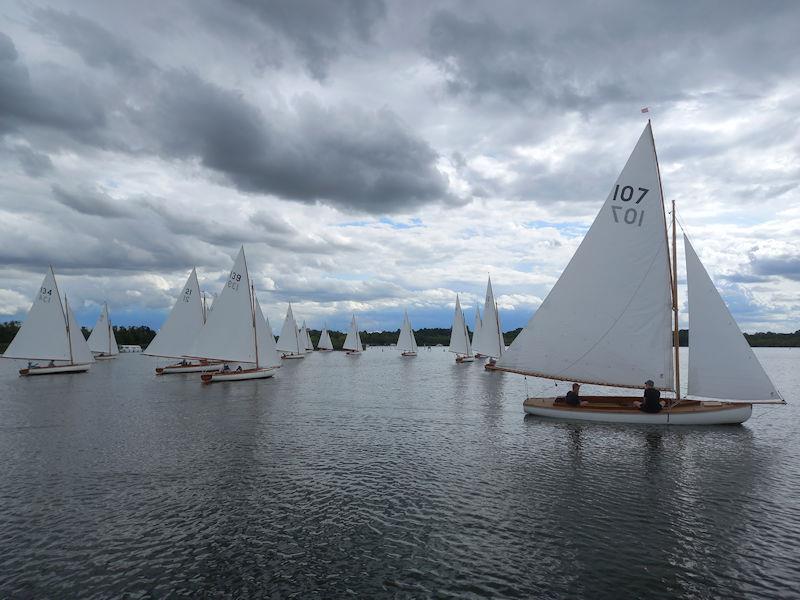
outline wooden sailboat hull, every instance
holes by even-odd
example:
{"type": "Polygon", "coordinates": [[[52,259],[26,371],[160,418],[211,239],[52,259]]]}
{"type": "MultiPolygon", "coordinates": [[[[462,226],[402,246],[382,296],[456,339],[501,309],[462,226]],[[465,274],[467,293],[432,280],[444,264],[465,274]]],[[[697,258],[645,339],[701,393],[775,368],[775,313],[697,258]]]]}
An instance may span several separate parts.
{"type": "Polygon", "coordinates": [[[632,406],[632,401],[642,399],[638,397],[597,397],[581,398],[589,401],[589,405],[576,407],[557,402],[555,398],[529,398],[524,401],[523,406],[526,413],[548,418],[613,423],[679,425],[708,425],[741,424],[751,417],[752,411],[752,404],[713,402],[686,402],[670,409],[664,409],[658,413],[646,413],[632,406]]]}
{"type": "Polygon", "coordinates": [[[401,353],[401,357],[415,357],[417,356],[417,352],[410,351],[406,351],[401,353]]]}
{"type": "Polygon", "coordinates": [[[305,354],[284,354],[280,357],[283,359],[300,359],[305,358],[305,354]]]}
{"type": "Polygon", "coordinates": [[[203,363],[193,363],[186,365],[176,364],[155,368],[156,375],[181,374],[190,373],[219,371],[222,367],[222,363],[216,362],[211,363],[207,362],[203,363]]]}
{"type": "Polygon", "coordinates": [[[346,352],[346,355],[351,356],[359,356],[363,353],[360,351],[354,350],[350,350],[346,352]]]}
{"type": "Polygon", "coordinates": [[[276,368],[261,368],[257,369],[248,369],[240,371],[222,371],[211,373],[204,373],[201,377],[202,383],[207,384],[218,382],[228,382],[248,380],[269,378],[274,376],[277,370],[276,368]]]}
{"type": "Polygon", "coordinates": [[[474,357],[472,356],[457,356],[455,360],[456,363],[474,362],[474,357]]]}
{"type": "Polygon", "coordinates": [[[32,376],[58,374],[70,374],[87,372],[91,366],[91,363],[85,363],[83,364],[75,364],[56,366],[51,367],[47,366],[43,367],[32,367],[19,370],[20,376],[32,376]]]}
{"type": "Polygon", "coordinates": [[[103,360],[109,360],[117,358],[117,355],[98,354],[93,356],[94,360],[98,361],[103,360]]]}

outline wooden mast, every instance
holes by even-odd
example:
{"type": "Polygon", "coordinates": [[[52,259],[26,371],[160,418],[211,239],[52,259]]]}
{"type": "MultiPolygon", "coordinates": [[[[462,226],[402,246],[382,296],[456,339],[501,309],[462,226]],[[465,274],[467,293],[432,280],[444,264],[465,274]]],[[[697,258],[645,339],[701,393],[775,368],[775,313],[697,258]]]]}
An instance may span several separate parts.
{"type": "Polygon", "coordinates": [[[674,326],[674,332],[673,336],[674,340],[675,386],[675,404],[679,403],[681,399],[680,394],[680,373],[679,350],[679,321],[677,291],[677,257],[676,234],[676,216],[675,201],[673,198],[672,203],[672,279],[673,288],[672,290],[673,300],[674,326]]]}

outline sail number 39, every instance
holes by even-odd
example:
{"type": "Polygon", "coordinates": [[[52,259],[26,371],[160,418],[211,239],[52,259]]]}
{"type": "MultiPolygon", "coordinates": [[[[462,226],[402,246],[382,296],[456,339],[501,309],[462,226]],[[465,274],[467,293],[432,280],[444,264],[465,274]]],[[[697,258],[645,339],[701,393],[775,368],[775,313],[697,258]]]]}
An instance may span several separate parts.
{"type": "MultiPolygon", "coordinates": [[[[640,208],[627,208],[617,205],[612,205],[612,213],[615,222],[641,227],[644,215],[644,210],[640,208]]],[[[613,201],[630,202],[638,192],[638,197],[633,204],[639,204],[644,198],[650,189],[639,187],[637,191],[631,186],[621,186],[618,184],[615,188],[613,197],[613,201]]]]}
{"type": "Polygon", "coordinates": [[[229,287],[234,290],[238,290],[239,284],[241,280],[241,274],[231,271],[227,285],[229,287]]]}

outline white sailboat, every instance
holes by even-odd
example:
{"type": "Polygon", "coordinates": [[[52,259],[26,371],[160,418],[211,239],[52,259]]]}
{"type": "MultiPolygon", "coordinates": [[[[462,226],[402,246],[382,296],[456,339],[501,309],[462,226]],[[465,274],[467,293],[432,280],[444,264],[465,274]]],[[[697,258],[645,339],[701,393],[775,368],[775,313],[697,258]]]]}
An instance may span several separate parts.
{"type": "Polygon", "coordinates": [[[320,351],[332,351],[333,347],[328,330],[327,329],[327,325],[325,325],[321,333],[317,348],[320,351]]]}
{"type": "MultiPolygon", "coordinates": [[[[475,350],[480,346],[480,340],[482,328],[482,320],[479,305],[476,305],[475,312],[475,317],[473,333],[472,338],[472,345],[475,350]]],[[[485,356],[476,350],[474,354],[474,358],[485,358],[485,356]]]]}
{"type": "Polygon", "coordinates": [[[350,327],[343,345],[343,349],[347,351],[347,355],[359,355],[363,352],[363,348],[355,316],[353,314],[350,327]]]}
{"type": "Polygon", "coordinates": [[[282,352],[281,358],[286,359],[298,359],[306,357],[303,346],[300,340],[299,333],[290,302],[277,345],[277,349],[282,352]]]}
{"type": "Polygon", "coordinates": [[[457,295],[454,317],[449,347],[449,351],[456,354],[456,363],[470,362],[474,361],[471,344],[464,317],[460,304],[459,296],[457,295]]]}
{"type": "Polygon", "coordinates": [[[302,328],[301,344],[304,344],[304,350],[308,352],[313,352],[314,348],[313,344],[311,340],[309,331],[306,325],[305,321],[303,321],[302,328]]]}
{"type": "Polygon", "coordinates": [[[493,294],[490,276],[487,285],[481,333],[476,342],[476,336],[473,334],[473,348],[475,352],[490,358],[485,367],[488,371],[496,369],[496,360],[500,358],[505,350],[505,345],[500,322],[499,312],[493,294]]]}
{"type": "Polygon", "coordinates": [[[214,303],[214,308],[195,340],[191,358],[222,361],[226,363],[222,371],[202,373],[201,380],[205,383],[269,378],[273,376],[280,365],[273,336],[268,335],[268,329],[258,302],[249,275],[243,246],[238,254],[225,286],[214,303]],[[229,364],[239,364],[235,370],[230,369],[229,364]]]}
{"type": "Polygon", "coordinates": [[[651,126],[649,122],[588,233],[546,299],[497,364],[499,369],[531,376],[625,388],[642,388],[645,380],[653,380],[657,389],[674,392],[663,410],[651,414],[632,406],[642,395],[581,397],[587,406],[568,406],[559,398],[528,398],[523,402],[526,413],[558,418],[627,423],[700,424],[740,423],[750,418],[753,403],[784,403],[781,397],[757,360],[687,239],[686,250],[690,321],[689,366],[689,399],[681,397],[678,345],[678,323],[675,212],[673,203],[672,259],[671,264],[661,183],[651,126]]]}
{"type": "Polygon", "coordinates": [[[416,357],[418,348],[407,312],[408,311],[404,310],[404,318],[397,342],[397,348],[401,350],[401,356],[406,357],[416,357]]]}
{"type": "Polygon", "coordinates": [[[28,367],[18,371],[23,376],[86,372],[94,361],[90,350],[66,298],[62,304],[52,267],[50,267],[38,291],[31,308],[24,322],[3,355],[3,358],[28,360],[28,367]],[[34,361],[49,361],[46,366],[40,366],[34,361]]]}
{"type": "Polygon", "coordinates": [[[88,339],[88,345],[96,360],[104,360],[116,358],[119,353],[119,350],[110,320],[108,310],[107,303],[104,303],[103,308],[93,329],[88,339]]]}
{"type": "Polygon", "coordinates": [[[206,311],[205,297],[201,298],[196,269],[193,268],[169,315],[156,336],[142,354],[158,357],[181,359],[180,362],[156,368],[155,373],[159,375],[216,371],[222,368],[222,363],[218,361],[210,361],[203,359],[195,361],[186,359],[192,352],[194,341],[205,323],[207,317],[212,311],[206,311]]]}

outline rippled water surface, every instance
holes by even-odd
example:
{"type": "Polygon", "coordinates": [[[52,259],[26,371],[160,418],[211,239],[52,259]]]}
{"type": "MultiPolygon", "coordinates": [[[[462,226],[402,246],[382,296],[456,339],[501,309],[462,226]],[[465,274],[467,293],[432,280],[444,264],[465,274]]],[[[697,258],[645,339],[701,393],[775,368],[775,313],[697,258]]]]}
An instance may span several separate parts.
{"type": "Polygon", "coordinates": [[[457,365],[439,348],[404,360],[393,351],[374,348],[359,358],[334,352],[286,362],[275,379],[201,387],[197,376],[153,377],[154,359],[135,354],[95,365],[87,375],[19,379],[13,361],[0,361],[0,597],[301,597],[381,597],[790,598],[800,593],[800,352],[794,349],[761,349],[757,353],[790,405],[757,409],[745,426],[707,428],[645,427],[566,423],[523,416],[521,404],[526,392],[553,392],[553,383],[484,371],[481,364],[457,365]]]}

